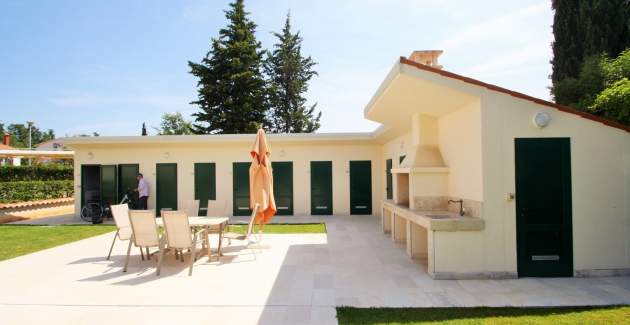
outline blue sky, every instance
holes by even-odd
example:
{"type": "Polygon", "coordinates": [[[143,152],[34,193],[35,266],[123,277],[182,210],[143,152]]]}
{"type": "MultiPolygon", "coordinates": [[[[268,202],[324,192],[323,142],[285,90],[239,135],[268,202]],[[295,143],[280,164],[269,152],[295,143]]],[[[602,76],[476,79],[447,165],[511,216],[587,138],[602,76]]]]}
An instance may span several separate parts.
{"type": "MultiPolygon", "coordinates": [[[[11,123],[33,120],[41,128],[53,128],[58,136],[97,132],[103,135],[137,135],[144,120],[149,127],[159,125],[161,113],[178,111],[188,116],[197,110],[188,103],[196,98],[196,79],[188,73],[187,60],[199,61],[209,49],[211,40],[226,23],[223,11],[229,1],[208,0],[202,1],[34,1],[4,0],[0,5],[0,122],[11,123]]],[[[398,57],[423,49],[441,49],[445,51],[440,61],[444,69],[549,100],[552,14],[549,1],[526,0],[395,0],[327,1],[245,0],[246,8],[258,25],[257,36],[265,48],[270,48],[275,41],[270,32],[281,30],[287,10],[291,10],[293,25],[304,37],[303,50],[318,62],[319,77],[313,80],[307,97],[323,112],[321,132],[372,131],[377,125],[362,118],[363,108],[398,57]]]]}

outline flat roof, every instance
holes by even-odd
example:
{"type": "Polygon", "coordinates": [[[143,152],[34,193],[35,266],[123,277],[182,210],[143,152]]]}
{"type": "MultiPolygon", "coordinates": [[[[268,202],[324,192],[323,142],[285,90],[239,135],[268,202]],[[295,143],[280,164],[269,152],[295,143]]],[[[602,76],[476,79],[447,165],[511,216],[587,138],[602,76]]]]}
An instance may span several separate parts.
{"type": "MultiPolygon", "coordinates": [[[[145,136],[109,136],[87,137],[69,137],[64,139],[65,144],[71,146],[79,145],[106,144],[161,144],[194,143],[251,143],[254,139],[256,134],[213,134],[209,135],[167,135],[145,136]]],[[[375,132],[356,132],[354,133],[302,133],[280,134],[266,134],[270,141],[281,142],[297,142],[302,141],[331,142],[354,141],[371,141],[375,139],[375,132]]]]}

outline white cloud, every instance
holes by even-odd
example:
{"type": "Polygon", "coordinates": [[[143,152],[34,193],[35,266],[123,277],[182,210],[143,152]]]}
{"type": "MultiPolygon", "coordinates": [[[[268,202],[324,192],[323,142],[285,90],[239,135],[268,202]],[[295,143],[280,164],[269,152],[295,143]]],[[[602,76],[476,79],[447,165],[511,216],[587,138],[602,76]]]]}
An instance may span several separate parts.
{"type": "MultiPolygon", "coordinates": [[[[483,46],[493,41],[504,41],[499,44],[504,46],[511,43],[521,43],[531,41],[540,41],[539,29],[535,27],[545,15],[550,12],[550,4],[545,1],[511,12],[490,20],[479,23],[473,26],[465,27],[459,32],[453,35],[439,43],[439,48],[450,51],[469,45],[479,46],[483,46]]],[[[546,29],[550,26],[544,26],[546,29]]]]}

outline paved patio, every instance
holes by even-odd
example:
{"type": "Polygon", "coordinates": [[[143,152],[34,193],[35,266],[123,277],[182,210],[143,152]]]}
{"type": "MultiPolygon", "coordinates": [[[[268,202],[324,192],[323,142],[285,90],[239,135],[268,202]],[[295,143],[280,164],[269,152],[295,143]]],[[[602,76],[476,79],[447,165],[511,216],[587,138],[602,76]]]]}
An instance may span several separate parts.
{"type": "Polygon", "coordinates": [[[187,263],[181,263],[168,254],[162,276],[155,277],[155,259],[142,262],[137,254],[133,256],[128,273],[122,273],[126,243],[116,245],[111,262],[104,259],[113,234],[107,234],[13,259],[0,262],[0,312],[3,324],[51,324],[172,323],[199,324],[204,323],[229,324],[336,324],[335,307],[341,305],[365,307],[372,306],[536,306],[630,304],[630,277],[496,280],[434,281],[424,271],[424,263],[407,259],[404,249],[380,232],[379,221],[374,217],[334,216],[327,219],[328,234],[266,235],[264,240],[272,249],[254,253],[235,244],[226,250],[221,261],[202,259],[196,263],[192,277],[187,276],[187,263]]]}

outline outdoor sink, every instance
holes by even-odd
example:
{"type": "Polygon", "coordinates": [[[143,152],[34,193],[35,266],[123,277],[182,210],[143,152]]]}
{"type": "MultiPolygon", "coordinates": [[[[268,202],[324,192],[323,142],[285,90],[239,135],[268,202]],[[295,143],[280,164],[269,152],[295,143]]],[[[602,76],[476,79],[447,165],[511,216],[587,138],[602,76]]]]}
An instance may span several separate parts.
{"type": "Polygon", "coordinates": [[[452,218],[452,216],[448,215],[427,215],[428,218],[435,219],[443,219],[452,218]]]}

